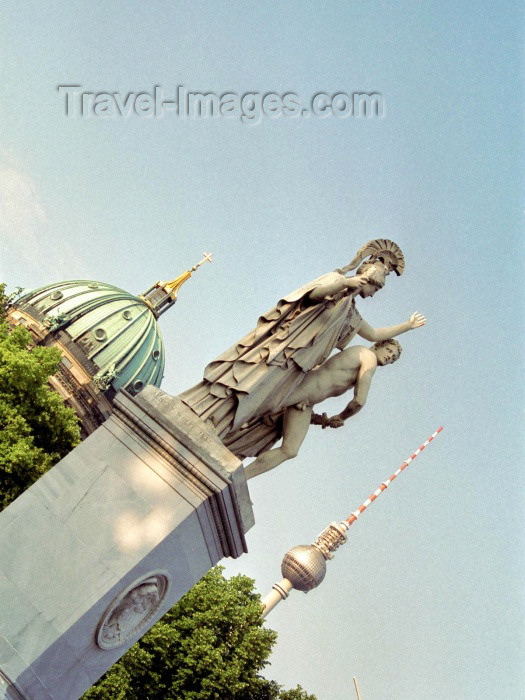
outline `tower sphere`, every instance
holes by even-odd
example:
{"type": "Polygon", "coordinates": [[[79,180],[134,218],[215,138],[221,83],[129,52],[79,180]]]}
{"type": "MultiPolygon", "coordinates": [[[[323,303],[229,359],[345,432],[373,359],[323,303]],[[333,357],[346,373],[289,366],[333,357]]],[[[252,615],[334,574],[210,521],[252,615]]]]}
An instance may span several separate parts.
{"type": "Polygon", "coordinates": [[[307,592],[318,586],[324,578],[326,573],[326,564],[325,559],[317,547],[310,545],[298,545],[287,552],[284,557],[281,566],[281,570],[283,577],[288,579],[296,590],[307,592]]]}

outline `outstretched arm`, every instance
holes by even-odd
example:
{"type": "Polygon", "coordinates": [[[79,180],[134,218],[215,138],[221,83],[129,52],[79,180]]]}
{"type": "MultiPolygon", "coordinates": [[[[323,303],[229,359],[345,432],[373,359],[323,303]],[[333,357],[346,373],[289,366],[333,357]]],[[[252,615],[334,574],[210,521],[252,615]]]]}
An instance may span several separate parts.
{"type": "Polygon", "coordinates": [[[359,275],[350,277],[346,277],[343,275],[338,275],[338,277],[332,282],[326,284],[320,285],[312,290],[309,294],[309,298],[313,301],[317,302],[322,300],[327,297],[349,289],[353,291],[357,291],[369,281],[366,275],[359,275]]]}
{"type": "Polygon", "coordinates": [[[363,320],[360,325],[357,331],[358,335],[372,342],[376,342],[389,339],[408,331],[419,327],[425,325],[426,321],[425,317],[417,312],[414,312],[411,316],[408,321],[394,326],[375,329],[363,320]]]}
{"type": "Polygon", "coordinates": [[[333,416],[328,419],[328,425],[333,428],[342,427],[347,419],[355,415],[362,409],[363,405],[358,401],[354,398],[351,402],[349,402],[342,412],[333,416]]]}

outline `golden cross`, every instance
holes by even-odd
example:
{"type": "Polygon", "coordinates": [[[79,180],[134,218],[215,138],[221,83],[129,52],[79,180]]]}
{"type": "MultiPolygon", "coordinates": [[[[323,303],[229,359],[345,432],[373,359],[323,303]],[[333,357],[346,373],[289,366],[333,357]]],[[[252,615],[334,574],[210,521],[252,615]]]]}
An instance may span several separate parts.
{"type": "Polygon", "coordinates": [[[196,265],[192,267],[193,272],[194,271],[205,262],[207,261],[211,263],[212,261],[213,263],[212,255],[214,254],[204,252],[203,255],[204,256],[202,260],[196,265]]]}

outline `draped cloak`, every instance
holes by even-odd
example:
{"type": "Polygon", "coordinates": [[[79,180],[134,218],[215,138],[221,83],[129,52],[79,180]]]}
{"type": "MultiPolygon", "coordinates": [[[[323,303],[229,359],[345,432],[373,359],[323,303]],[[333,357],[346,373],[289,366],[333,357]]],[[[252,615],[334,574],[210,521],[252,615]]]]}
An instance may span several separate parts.
{"type": "Polygon", "coordinates": [[[335,271],[322,276],[279,300],[277,304],[259,318],[256,328],[205,367],[203,381],[180,395],[181,399],[203,420],[212,425],[221,440],[232,452],[240,457],[254,456],[270,448],[282,435],[282,415],[288,396],[304,378],[305,373],[326,360],[334,348],[342,349],[356,333],[362,320],[353,300],[353,290],[346,290],[318,301],[311,301],[308,294],[317,287],[341,280],[342,276],[335,271]]]}

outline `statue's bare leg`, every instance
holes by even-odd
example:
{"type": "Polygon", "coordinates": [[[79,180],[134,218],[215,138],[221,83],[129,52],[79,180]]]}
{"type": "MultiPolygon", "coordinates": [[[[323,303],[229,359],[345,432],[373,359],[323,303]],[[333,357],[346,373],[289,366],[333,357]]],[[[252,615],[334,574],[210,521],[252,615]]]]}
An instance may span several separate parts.
{"type": "Polygon", "coordinates": [[[283,418],[283,440],[281,446],[265,452],[245,468],[246,479],[250,479],[274,468],[283,462],[296,456],[309,428],[312,411],[310,407],[303,410],[298,409],[294,407],[288,407],[285,411],[283,418]]]}

